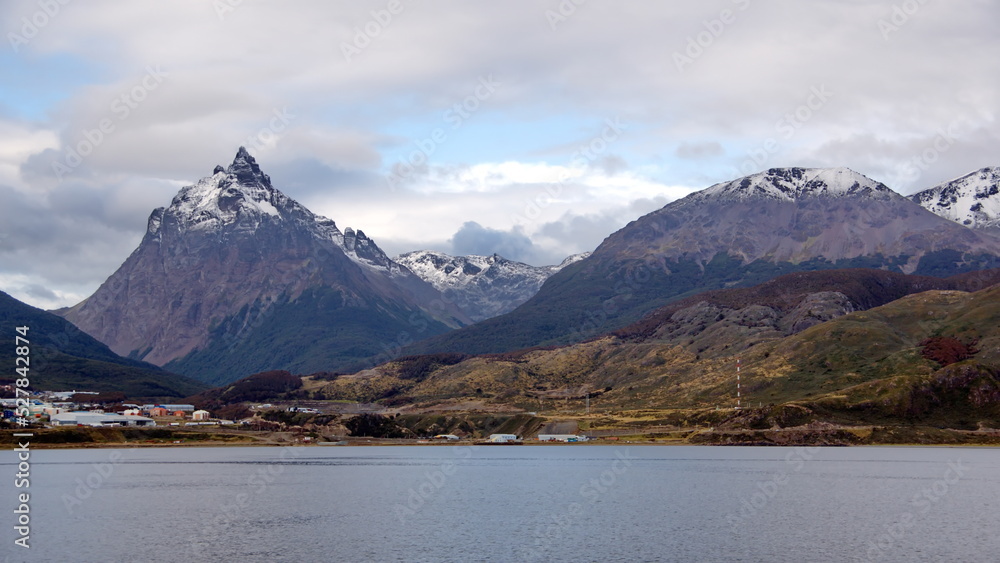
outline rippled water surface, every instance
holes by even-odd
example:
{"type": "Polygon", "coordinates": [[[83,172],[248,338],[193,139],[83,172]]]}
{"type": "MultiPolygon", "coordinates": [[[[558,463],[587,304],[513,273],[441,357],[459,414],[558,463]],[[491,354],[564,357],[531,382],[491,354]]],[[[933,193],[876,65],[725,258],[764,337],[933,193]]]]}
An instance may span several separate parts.
{"type": "Polygon", "coordinates": [[[813,448],[644,447],[620,446],[207,448],[34,451],[31,460],[31,550],[14,547],[15,465],[13,455],[1,457],[3,554],[10,561],[889,561],[1000,561],[1000,450],[963,448],[813,448]]]}

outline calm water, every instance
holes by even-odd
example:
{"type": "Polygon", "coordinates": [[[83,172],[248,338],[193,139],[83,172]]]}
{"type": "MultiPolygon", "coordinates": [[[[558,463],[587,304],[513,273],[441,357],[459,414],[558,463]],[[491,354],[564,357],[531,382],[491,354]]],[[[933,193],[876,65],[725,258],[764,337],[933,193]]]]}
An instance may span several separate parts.
{"type": "Polygon", "coordinates": [[[12,455],[0,456],[2,553],[10,561],[625,561],[1000,561],[1000,450],[935,448],[813,448],[642,447],[622,446],[481,447],[413,447],[211,448],[35,451],[31,458],[31,550],[13,547],[14,466],[12,455]]]}

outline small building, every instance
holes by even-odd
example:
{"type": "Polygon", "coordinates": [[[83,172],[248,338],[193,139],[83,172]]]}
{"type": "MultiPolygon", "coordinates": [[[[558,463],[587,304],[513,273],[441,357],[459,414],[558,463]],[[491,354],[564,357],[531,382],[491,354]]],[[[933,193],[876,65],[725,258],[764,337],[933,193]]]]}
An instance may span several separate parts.
{"type": "Polygon", "coordinates": [[[209,420],[210,416],[209,412],[205,410],[198,410],[193,412],[192,416],[192,420],[197,421],[205,421],[209,420]]]}
{"type": "MultiPolygon", "coordinates": [[[[40,402],[42,401],[32,400],[27,406],[29,417],[40,418],[46,414],[46,409],[51,407],[51,405],[40,402]]],[[[21,408],[26,408],[22,406],[21,408]]]]}
{"type": "Polygon", "coordinates": [[[156,426],[155,421],[146,417],[130,415],[122,415],[110,413],[102,413],[86,411],[78,411],[76,412],[62,413],[54,415],[50,418],[50,423],[54,426],[90,426],[95,427],[118,426],[156,426]]]}
{"type": "Polygon", "coordinates": [[[460,440],[459,436],[452,434],[440,434],[434,436],[433,439],[440,440],[448,440],[452,441],[456,440],[460,440]]]}
{"type": "Polygon", "coordinates": [[[173,416],[182,418],[187,415],[185,413],[184,411],[177,410],[179,411],[172,412],[173,416]]]}
{"type": "Polygon", "coordinates": [[[488,441],[495,443],[501,443],[514,442],[518,441],[518,436],[511,434],[490,434],[488,441]]]}
{"type": "Polygon", "coordinates": [[[168,410],[160,406],[152,407],[148,412],[149,416],[154,417],[163,417],[168,415],[168,410]]]}

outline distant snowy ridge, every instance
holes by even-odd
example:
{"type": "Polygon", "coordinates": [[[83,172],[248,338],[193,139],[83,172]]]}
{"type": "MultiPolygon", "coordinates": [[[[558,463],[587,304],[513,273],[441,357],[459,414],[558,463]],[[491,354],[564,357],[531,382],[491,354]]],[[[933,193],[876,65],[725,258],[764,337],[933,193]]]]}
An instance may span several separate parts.
{"type": "Polygon", "coordinates": [[[988,167],[928,189],[911,196],[912,200],[926,209],[942,217],[971,228],[984,229],[1000,229],[1000,167],[988,167]]]}
{"type": "Polygon", "coordinates": [[[538,267],[506,259],[496,254],[488,256],[453,256],[438,252],[424,250],[402,254],[393,259],[433,286],[451,299],[474,320],[478,321],[508,312],[531,298],[549,277],[569,265],[587,257],[589,253],[576,254],[567,258],[559,265],[538,267]]]}

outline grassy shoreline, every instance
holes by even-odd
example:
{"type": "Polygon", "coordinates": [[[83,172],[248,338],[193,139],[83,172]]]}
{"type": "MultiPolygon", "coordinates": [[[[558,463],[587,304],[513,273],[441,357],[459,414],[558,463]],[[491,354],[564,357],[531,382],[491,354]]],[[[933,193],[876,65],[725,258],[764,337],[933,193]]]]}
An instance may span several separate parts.
{"type": "MultiPolygon", "coordinates": [[[[913,426],[871,426],[867,427],[832,427],[828,428],[800,427],[761,430],[747,429],[718,430],[713,428],[693,428],[661,433],[644,433],[638,428],[623,429],[620,434],[577,443],[541,442],[526,439],[524,445],[556,445],[566,447],[592,445],[637,445],[668,446],[675,445],[764,447],[827,446],[891,446],[984,447],[1000,447],[1000,431],[972,431],[913,426]]],[[[75,427],[30,429],[34,435],[29,439],[32,449],[80,449],[136,447],[338,447],[318,444],[323,441],[345,441],[347,446],[439,446],[476,444],[481,438],[456,441],[435,441],[412,438],[382,438],[330,436],[313,436],[283,431],[213,430],[194,430],[159,428],[93,428],[75,427]]],[[[15,448],[19,439],[13,435],[24,430],[0,430],[0,444],[15,448]]]]}

